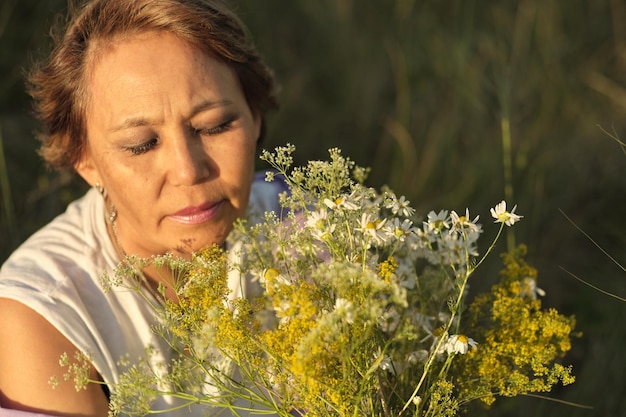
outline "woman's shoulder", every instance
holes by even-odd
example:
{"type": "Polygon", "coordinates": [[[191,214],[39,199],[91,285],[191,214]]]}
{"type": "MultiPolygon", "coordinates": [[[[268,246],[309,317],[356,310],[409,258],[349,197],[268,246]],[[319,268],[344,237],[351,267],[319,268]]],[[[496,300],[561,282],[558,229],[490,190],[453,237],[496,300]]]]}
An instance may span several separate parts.
{"type": "Polygon", "coordinates": [[[35,233],[19,246],[9,257],[0,270],[0,281],[11,271],[17,269],[20,273],[31,272],[42,269],[49,273],[59,269],[63,270],[67,266],[81,266],[89,269],[92,264],[102,264],[102,258],[107,252],[104,247],[107,243],[103,214],[98,218],[98,206],[97,195],[91,191],[70,204],[65,211],[35,233]]]}
{"type": "MultiPolygon", "coordinates": [[[[0,322],[0,359],[0,401],[0,408],[5,407],[42,412],[53,410],[70,414],[83,410],[90,404],[94,412],[99,409],[99,415],[106,415],[108,407],[105,396],[99,385],[89,384],[86,390],[77,391],[71,383],[61,384],[55,390],[49,382],[51,377],[56,377],[62,380],[63,369],[59,367],[59,359],[64,352],[72,357],[77,348],[41,315],[22,303],[11,299],[0,298],[0,308],[3,318],[0,322]]],[[[90,366],[89,371],[91,378],[99,378],[94,368],[90,366]]],[[[16,417],[21,414],[7,413],[5,415],[16,417]]],[[[0,416],[4,415],[5,411],[0,410],[0,416]]]]}
{"type": "Polygon", "coordinates": [[[71,303],[81,298],[83,293],[91,292],[99,288],[100,280],[106,263],[103,259],[103,251],[99,243],[95,243],[96,226],[89,225],[94,203],[92,195],[88,194],[68,206],[67,210],[34,234],[12,253],[0,269],[0,297],[10,298],[24,303],[42,314],[49,310],[54,310],[54,303],[71,303]]]}
{"type": "Polygon", "coordinates": [[[153,322],[153,312],[138,293],[127,291],[105,291],[101,283],[103,274],[114,270],[119,261],[115,257],[111,262],[106,258],[116,256],[107,234],[101,197],[89,191],[86,196],[71,204],[66,211],[31,237],[9,257],[0,270],[0,299],[8,299],[22,304],[49,322],[49,330],[60,334],[79,349],[92,355],[94,365],[106,382],[114,382],[117,377],[117,361],[126,353],[140,355],[147,344],[153,340],[150,326],[153,322]]]}

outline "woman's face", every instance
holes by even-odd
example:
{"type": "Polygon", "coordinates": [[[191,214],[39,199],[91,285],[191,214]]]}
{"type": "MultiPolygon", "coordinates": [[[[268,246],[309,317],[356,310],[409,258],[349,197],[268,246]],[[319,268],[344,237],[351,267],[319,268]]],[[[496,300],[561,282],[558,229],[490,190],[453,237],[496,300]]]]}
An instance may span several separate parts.
{"type": "Polygon", "coordinates": [[[91,185],[100,184],[108,194],[108,204],[113,203],[118,213],[116,223],[119,243],[127,253],[148,256],[172,251],[179,254],[187,254],[209,244],[224,242],[235,220],[243,215],[247,207],[253,173],[256,143],[260,130],[260,119],[249,107],[234,72],[227,66],[168,33],[151,32],[121,39],[96,51],[88,75],[87,150],[75,169],[91,185]]]}

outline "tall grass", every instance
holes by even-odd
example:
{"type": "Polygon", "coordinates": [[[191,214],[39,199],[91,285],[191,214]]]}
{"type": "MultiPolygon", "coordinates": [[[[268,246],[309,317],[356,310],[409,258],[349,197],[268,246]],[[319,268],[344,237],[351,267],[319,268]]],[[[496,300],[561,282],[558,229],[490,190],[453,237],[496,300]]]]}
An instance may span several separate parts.
{"type": "Polygon", "coordinates": [[[2,202],[2,208],[0,211],[0,230],[5,230],[7,234],[6,238],[13,247],[18,243],[18,226],[16,219],[8,172],[4,151],[4,145],[2,133],[2,127],[0,124],[0,199],[2,202]]]}

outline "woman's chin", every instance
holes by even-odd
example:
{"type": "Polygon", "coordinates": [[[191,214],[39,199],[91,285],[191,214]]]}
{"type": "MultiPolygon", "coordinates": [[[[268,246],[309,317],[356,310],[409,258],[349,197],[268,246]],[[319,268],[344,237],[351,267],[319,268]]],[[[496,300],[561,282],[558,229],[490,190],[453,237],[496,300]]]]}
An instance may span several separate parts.
{"type": "Polygon", "coordinates": [[[232,231],[232,227],[226,228],[221,232],[218,232],[213,228],[195,233],[192,235],[187,234],[187,235],[179,240],[178,244],[174,245],[173,246],[170,251],[177,256],[186,257],[207,247],[215,245],[223,246],[229,233],[232,231]]]}

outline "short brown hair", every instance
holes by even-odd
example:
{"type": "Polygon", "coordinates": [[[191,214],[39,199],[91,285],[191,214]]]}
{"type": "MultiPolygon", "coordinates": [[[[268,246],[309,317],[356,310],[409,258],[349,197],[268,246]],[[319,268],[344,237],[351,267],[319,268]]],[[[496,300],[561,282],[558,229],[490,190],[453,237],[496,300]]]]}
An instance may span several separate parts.
{"type": "Polygon", "coordinates": [[[268,111],[277,108],[276,87],[273,75],[261,58],[243,25],[234,13],[218,0],[91,0],[78,7],[70,5],[69,21],[60,32],[61,36],[53,36],[54,47],[47,59],[34,67],[28,77],[28,90],[32,98],[36,115],[42,124],[40,153],[49,166],[58,169],[71,169],[80,159],[85,148],[86,135],[85,112],[88,95],[85,89],[85,73],[87,69],[90,45],[111,39],[116,36],[152,31],[166,31],[175,35],[229,66],[235,72],[250,108],[262,116],[268,111]]]}

